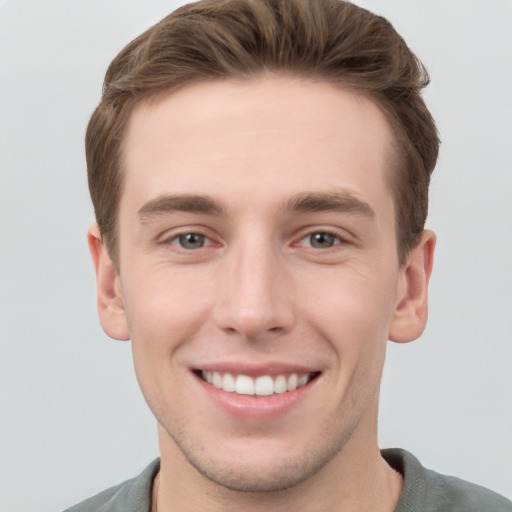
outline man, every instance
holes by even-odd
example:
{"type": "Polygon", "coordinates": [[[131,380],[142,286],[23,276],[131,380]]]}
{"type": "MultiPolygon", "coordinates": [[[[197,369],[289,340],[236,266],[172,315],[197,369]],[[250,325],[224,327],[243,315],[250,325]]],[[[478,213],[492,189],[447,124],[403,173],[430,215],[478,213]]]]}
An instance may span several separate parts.
{"type": "Polygon", "coordinates": [[[436,237],[424,229],[430,176],[438,154],[438,133],[419,93],[428,80],[424,69],[387,21],[349,3],[333,0],[208,0],[181,8],[127,46],[112,63],[106,75],[104,95],[89,124],[86,142],[90,188],[98,223],[87,235],[97,275],[99,315],[104,331],[115,339],[132,339],[136,373],[143,393],[158,422],[161,458],[134,479],[75,506],[74,511],[256,510],[260,509],[409,511],[424,510],[512,510],[512,503],[486,489],[424,469],[411,454],[398,450],[380,452],[377,443],[378,394],[387,340],[409,343],[422,333],[427,319],[427,291],[436,237]]]}

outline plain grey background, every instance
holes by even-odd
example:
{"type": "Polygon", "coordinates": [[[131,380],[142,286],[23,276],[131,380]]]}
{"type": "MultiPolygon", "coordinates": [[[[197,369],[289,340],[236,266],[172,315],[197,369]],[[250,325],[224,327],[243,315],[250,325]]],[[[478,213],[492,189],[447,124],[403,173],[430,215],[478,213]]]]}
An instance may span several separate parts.
{"type": "MultiPolygon", "coordinates": [[[[108,63],[127,42],[183,2],[156,0],[68,1],[0,0],[0,203],[1,377],[0,512],[57,511],[138,473],[157,454],[156,425],[141,396],[132,369],[130,344],[108,340],[97,322],[93,271],[87,251],[85,233],[93,218],[86,185],[83,139],[87,120],[100,97],[102,80],[108,63]]],[[[433,78],[425,97],[437,121],[443,143],[439,164],[432,184],[430,226],[438,233],[438,248],[431,290],[429,326],[420,340],[407,345],[390,344],[382,391],[380,437],[382,447],[399,446],[412,451],[426,466],[483,484],[512,498],[512,29],[512,2],[508,0],[361,0],[356,2],[388,17],[427,66],[433,78]]]]}

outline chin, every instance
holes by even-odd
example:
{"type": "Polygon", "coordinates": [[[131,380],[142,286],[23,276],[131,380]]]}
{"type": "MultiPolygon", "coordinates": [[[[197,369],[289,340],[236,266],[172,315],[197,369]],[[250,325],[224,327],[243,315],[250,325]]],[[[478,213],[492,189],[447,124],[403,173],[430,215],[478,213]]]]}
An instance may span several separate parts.
{"type": "Polygon", "coordinates": [[[174,438],[174,442],[188,462],[204,477],[211,482],[222,487],[233,491],[249,493],[267,493],[283,491],[296,486],[307,480],[323,470],[342,450],[350,435],[337,437],[334,442],[326,442],[327,436],[323,437],[323,442],[311,443],[294,443],[293,447],[279,446],[275,439],[267,443],[249,439],[245,440],[247,444],[240,452],[234,448],[213,453],[204,446],[197,446],[182,440],[174,438]],[[299,447],[300,451],[292,452],[299,447]]]}
{"type": "Polygon", "coordinates": [[[331,460],[333,456],[328,456],[323,459],[316,459],[306,456],[302,459],[274,461],[267,464],[252,464],[252,462],[219,464],[217,461],[189,460],[199,473],[213,483],[233,491],[251,493],[267,493],[283,491],[296,486],[308,479],[318,472],[331,460]]]}

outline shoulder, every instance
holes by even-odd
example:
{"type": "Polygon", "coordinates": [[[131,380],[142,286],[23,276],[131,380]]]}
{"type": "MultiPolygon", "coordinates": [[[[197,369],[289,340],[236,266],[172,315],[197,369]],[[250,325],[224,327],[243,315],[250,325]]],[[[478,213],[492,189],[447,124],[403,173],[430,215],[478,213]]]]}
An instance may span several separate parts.
{"type": "Polygon", "coordinates": [[[432,471],[432,475],[431,480],[433,484],[431,487],[433,495],[437,498],[440,510],[450,510],[455,512],[482,511],[505,512],[512,512],[512,502],[500,495],[484,487],[453,477],[438,474],[432,471]]]}
{"type": "Polygon", "coordinates": [[[151,493],[153,480],[158,472],[160,464],[159,458],[147,466],[141,474],[136,477],[106,490],[66,510],[65,512],[149,512],[151,507],[151,493]]]}
{"type": "Polygon", "coordinates": [[[389,465],[402,474],[404,478],[404,487],[396,512],[482,512],[486,511],[499,512],[512,512],[512,502],[506,498],[484,487],[450,476],[443,475],[422,466],[420,462],[411,454],[404,450],[396,449],[382,450],[382,455],[389,465]]]}

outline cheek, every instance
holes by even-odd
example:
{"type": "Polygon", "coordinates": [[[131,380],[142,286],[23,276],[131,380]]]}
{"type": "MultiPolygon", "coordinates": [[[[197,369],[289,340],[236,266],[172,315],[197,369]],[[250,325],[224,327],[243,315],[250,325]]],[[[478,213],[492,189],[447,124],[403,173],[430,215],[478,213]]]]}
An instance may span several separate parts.
{"type": "Polygon", "coordinates": [[[162,268],[140,273],[140,279],[134,279],[124,288],[125,294],[125,308],[135,356],[145,360],[156,358],[155,364],[168,364],[169,358],[180,346],[194,338],[205,322],[208,315],[211,294],[201,283],[206,281],[199,277],[191,281],[182,273],[170,271],[162,268]]]}
{"type": "Polygon", "coordinates": [[[126,313],[131,336],[135,371],[142,393],[157,418],[161,419],[164,412],[162,405],[166,400],[166,394],[173,389],[183,389],[180,349],[196,337],[205,319],[204,302],[193,287],[182,287],[179,279],[171,280],[160,272],[147,272],[144,279],[134,280],[126,290],[126,313]]]}
{"type": "Polygon", "coordinates": [[[324,326],[331,331],[339,332],[340,337],[358,337],[358,344],[365,344],[387,336],[388,329],[392,316],[395,293],[394,279],[382,278],[387,274],[377,271],[371,272],[348,272],[342,269],[325,275],[320,280],[318,275],[309,283],[305,281],[302,293],[297,293],[297,296],[305,296],[309,299],[303,303],[304,314],[312,320],[318,319],[318,328],[324,326]]]}
{"type": "Polygon", "coordinates": [[[331,351],[337,360],[335,378],[340,390],[365,388],[369,391],[375,387],[370,381],[378,385],[384,361],[390,322],[392,317],[394,295],[392,280],[383,280],[376,275],[348,274],[342,273],[322,281],[323,287],[315,286],[315,293],[310,295],[310,299],[303,307],[302,317],[308,319],[309,329],[316,332],[330,345],[331,351]],[[366,383],[360,387],[354,383],[362,381],[366,383]]]}

